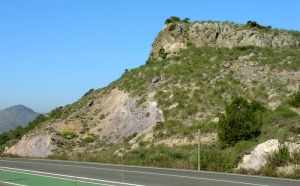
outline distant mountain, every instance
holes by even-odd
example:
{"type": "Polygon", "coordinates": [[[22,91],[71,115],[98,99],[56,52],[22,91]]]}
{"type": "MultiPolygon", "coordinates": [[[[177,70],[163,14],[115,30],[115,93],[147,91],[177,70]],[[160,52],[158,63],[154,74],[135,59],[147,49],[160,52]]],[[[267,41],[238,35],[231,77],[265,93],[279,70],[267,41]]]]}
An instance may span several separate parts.
{"type": "Polygon", "coordinates": [[[8,131],[12,129],[14,129],[18,126],[24,126],[29,122],[33,120],[39,114],[32,110],[33,109],[28,108],[23,105],[18,105],[3,109],[5,110],[0,110],[0,133],[8,131]]]}

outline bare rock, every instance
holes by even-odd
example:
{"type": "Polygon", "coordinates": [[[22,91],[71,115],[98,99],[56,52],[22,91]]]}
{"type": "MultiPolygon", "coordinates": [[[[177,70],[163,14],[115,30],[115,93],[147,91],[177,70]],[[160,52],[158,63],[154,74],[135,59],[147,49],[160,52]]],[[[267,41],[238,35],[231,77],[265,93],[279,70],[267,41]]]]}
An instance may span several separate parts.
{"type": "MultiPolygon", "coordinates": [[[[267,157],[273,153],[279,150],[279,148],[281,145],[278,141],[278,139],[272,139],[258,145],[255,148],[249,155],[245,155],[242,160],[242,164],[239,164],[238,169],[242,169],[240,168],[247,169],[258,170],[262,168],[267,162],[267,157]]],[[[300,144],[296,143],[292,143],[286,142],[283,144],[288,148],[290,153],[297,152],[300,150],[300,144]]],[[[281,168],[281,171],[285,169],[290,172],[291,166],[286,167],[288,168],[281,168]]]]}
{"type": "Polygon", "coordinates": [[[150,59],[156,60],[172,56],[176,54],[181,50],[187,48],[187,44],[190,43],[197,47],[211,46],[212,47],[223,47],[230,48],[247,46],[264,47],[269,47],[273,48],[284,47],[298,46],[299,42],[292,35],[285,32],[281,32],[277,34],[261,32],[258,30],[245,29],[241,30],[241,25],[225,22],[197,22],[189,24],[187,23],[183,24],[177,24],[175,29],[171,31],[169,30],[170,24],[165,24],[163,28],[160,33],[156,37],[152,45],[152,49],[150,55],[150,59]],[[186,31],[188,34],[183,35],[186,31]],[[185,32],[181,32],[182,28],[185,32]]]}
{"type": "Polygon", "coordinates": [[[51,134],[45,134],[34,135],[32,137],[30,134],[28,135],[23,136],[21,140],[14,146],[10,148],[7,152],[8,154],[12,154],[27,157],[41,157],[43,158],[48,156],[52,154],[52,151],[54,148],[51,143],[51,138],[52,138],[51,134]]]}
{"type": "Polygon", "coordinates": [[[267,156],[274,152],[275,151],[277,151],[279,147],[279,143],[277,139],[272,139],[258,145],[251,153],[252,154],[246,155],[244,156],[242,162],[238,167],[238,169],[244,168],[245,169],[249,169],[258,170],[264,166],[267,162],[267,156]]]}

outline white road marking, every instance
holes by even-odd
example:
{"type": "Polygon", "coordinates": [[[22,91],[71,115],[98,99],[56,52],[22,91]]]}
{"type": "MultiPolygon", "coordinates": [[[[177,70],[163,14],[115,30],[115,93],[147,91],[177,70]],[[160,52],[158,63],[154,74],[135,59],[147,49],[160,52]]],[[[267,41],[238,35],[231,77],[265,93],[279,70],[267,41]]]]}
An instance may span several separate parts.
{"type": "MultiPolygon", "coordinates": [[[[262,179],[282,180],[285,181],[300,182],[299,180],[283,178],[271,177],[254,175],[240,174],[232,174],[224,172],[201,171],[193,170],[179,169],[169,168],[149,167],[144,166],[124,165],[111,164],[105,163],[87,162],[83,162],[67,160],[44,159],[43,159],[41,158],[16,158],[19,159],[35,161],[40,160],[40,161],[57,162],[61,162],[78,164],[82,164],[101,165],[105,165],[113,167],[125,167],[132,168],[134,167],[142,169],[148,169],[167,170],[185,172],[189,172],[198,173],[200,172],[206,174],[211,174],[226,175],[233,176],[250,177],[254,177],[262,179]]],[[[91,168],[107,170],[117,170],[115,169],[109,169],[93,167],[88,167],[86,168],[91,168]]],[[[1,158],[0,156],[0,161],[8,161],[2,159],[17,159],[15,158],[1,158]]],[[[15,161],[11,160],[11,162],[28,163],[29,163],[30,162],[26,162],[15,161]]],[[[38,163],[34,162],[35,163],[38,164],[42,164],[51,165],[53,164],[42,163],[38,163]]],[[[85,167],[83,166],[76,166],[79,167],[85,167]]],[[[58,164],[54,164],[53,165],[57,165],[58,164]]]]}
{"type": "MultiPolygon", "coordinates": [[[[255,175],[239,174],[235,174],[223,172],[202,171],[192,170],[181,169],[167,168],[152,167],[128,165],[122,165],[103,163],[84,162],[69,161],[59,160],[44,159],[40,159],[38,160],[47,161],[53,161],[64,162],[68,162],[76,164],[84,164],[99,165],[103,165],[119,167],[123,167],[121,166],[130,168],[134,167],[142,169],[148,169],[167,170],[175,171],[186,172],[201,173],[210,174],[225,175],[234,176],[249,177],[253,177],[263,179],[271,179],[296,182],[300,182],[300,180],[295,179],[281,178],[275,177],[261,176],[255,175]]],[[[20,158],[22,159],[29,160],[25,158],[24,158],[20,158]]],[[[36,160],[34,159],[28,159],[31,160],[36,160]]],[[[92,168],[97,168],[95,167],[89,167],[92,168]]],[[[110,170],[114,170],[116,169],[112,169],[110,170]]],[[[0,160],[1,162],[1,158],[0,160]]]]}
{"type": "MultiPolygon", "coordinates": [[[[144,174],[157,175],[161,176],[178,177],[192,179],[205,180],[210,181],[223,182],[230,183],[247,185],[260,186],[268,186],[270,185],[266,185],[251,183],[243,182],[239,182],[227,180],[215,179],[206,178],[196,177],[184,176],[178,175],[164,174],[156,173],[142,172],[136,171],[122,170],[125,172],[135,173],[144,174]]],[[[117,171],[116,169],[112,169],[93,167],[78,166],[66,165],[58,164],[40,163],[36,163],[34,164],[38,164],[54,166],[60,165],[58,166],[73,167],[90,169],[102,170],[117,171]]],[[[7,161],[10,162],[14,162],[26,164],[31,164],[34,162],[29,162],[11,161],[7,161]]],[[[115,183],[121,184],[123,184],[119,182],[117,182],[115,183]]],[[[52,173],[47,173],[47,174],[51,174],[56,175],[52,173]]],[[[2,160],[0,160],[0,161],[4,161],[2,160]]],[[[92,180],[91,178],[90,180],[92,180]]]]}
{"type": "Polygon", "coordinates": [[[22,186],[26,186],[28,185],[24,185],[13,183],[2,181],[0,181],[0,183],[5,183],[11,185],[22,186]]]}
{"type": "Polygon", "coordinates": [[[78,181],[78,182],[91,183],[91,184],[100,185],[113,186],[107,184],[99,183],[84,181],[82,180],[88,180],[93,181],[104,182],[118,184],[128,185],[137,186],[142,186],[140,185],[130,184],[126,183],[116,182],[104,180],[81,177],[66,175],[50,173],[45,172],[33,171],[29,170],[21,169],[6,167],[1,167],[0,170],[8,171],[13,172],[21,173],[38,176],[53,178],[58,179],[74,181],[74,177],[75,178],[78,179],[83,179],[78,181]],[[47,175],[53,175],[54,176],[45,176],[47,175]],[[62,176],[60,177],[53,177],[55,176],[62,176]],[[68,177],[66,178],[61,178],[63,177],[68,177]],[[73,178],[73,179],[67,179],[69,178],[73,178]],[[42,175],[45,174],[47,174],[46,175],[42,175]],[[29,172],[31,173],[28,173],[29,172]]]}

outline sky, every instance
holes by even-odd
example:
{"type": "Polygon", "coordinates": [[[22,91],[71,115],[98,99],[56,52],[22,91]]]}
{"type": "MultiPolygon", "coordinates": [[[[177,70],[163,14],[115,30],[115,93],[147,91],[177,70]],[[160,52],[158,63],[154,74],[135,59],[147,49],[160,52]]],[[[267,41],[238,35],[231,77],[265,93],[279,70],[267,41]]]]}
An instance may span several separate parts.
{"type": "Polygon", "coordinates": [[[165,20],[171,16],[177,16],[181,18],[190,18],[190,21],[203,21],[207,20],[222,21],[228,21],[243,24],[250,20],[255,21],[262,25],[271,26],[275,28],[300,31],[300,0],[294,0],[204,0],[96,0],[0,0],[0,110],[16,105],[22,104],[40,113],[46,113],[57,107],[75,102],[86,92],[92,88],[97,89],[106,86],[113,81],[118,79],[126,69],[136,68],[144,64],[148,57],[155,37],[162,28],[165,20]]]}

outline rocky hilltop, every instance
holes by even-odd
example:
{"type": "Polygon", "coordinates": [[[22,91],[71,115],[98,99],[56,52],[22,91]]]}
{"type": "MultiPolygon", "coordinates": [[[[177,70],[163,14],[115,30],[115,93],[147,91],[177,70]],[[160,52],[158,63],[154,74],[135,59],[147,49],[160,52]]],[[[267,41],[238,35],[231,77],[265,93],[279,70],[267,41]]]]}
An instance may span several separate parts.
{"type": "Polygon", "coordinates": [[[300,119],[299,108],[289,105],[290,97],[296,94],[300,85],[300,61],[299,32],[273,29],[262,26],[250,20],[245,26],[227,22],[196,22],[190,23],[187,19],[181,20],[176,17],[170,17],[166,22],[153,43],[149,58],[145,65],[138,68],[125,71],[121,78],[113,82],[109,86],[96,90],[91,89],[79,100],[72,104],[57,108],[46,115],[36,128],[23,136],[19,142],[9,149],[8,153],[24,156],[39,157],[46,157],[115,163],[125,161],[129,164],[195,169],[197,165],[197,130],[202,129],[201,141],[204,145],[203,170],[226,171],[231,171],[236,168],[243,155],[248,154],[258,144],[274,138],[279,138],[281,145],[285,142],[300,143],[300,127],[296,124],[300,119]],[[260,136],[250,141],[242,141],[235,146],[224,150],[218,147],[217,129],[220,113],[224,113],[225,107],[233,98],[238,96],[260,102],[265,109],[260,136]]]}
{"type": "Polygon", "coordinates": [[[285,32],[280,32],[273,30],[268,30],[262,31],[256,26],[239,25],[234,23],[226,22],[197,22],[191,23],[185,22],[175,19],[169,18],[170,22],[166,21],[166,22],[162,30],[155,39],[152,45],[152,50],[149,57],[154,60],[161,60],[161,59],[178,53],[181,49],[185,49],[189,45],[194,45],[197,47],[211,46],[209,47],[222,47],[231,48],[247,46],[264,47],[278,48],[279,47],[288,47],[299,46],[299,42],[292,35],[285,32]]]}

